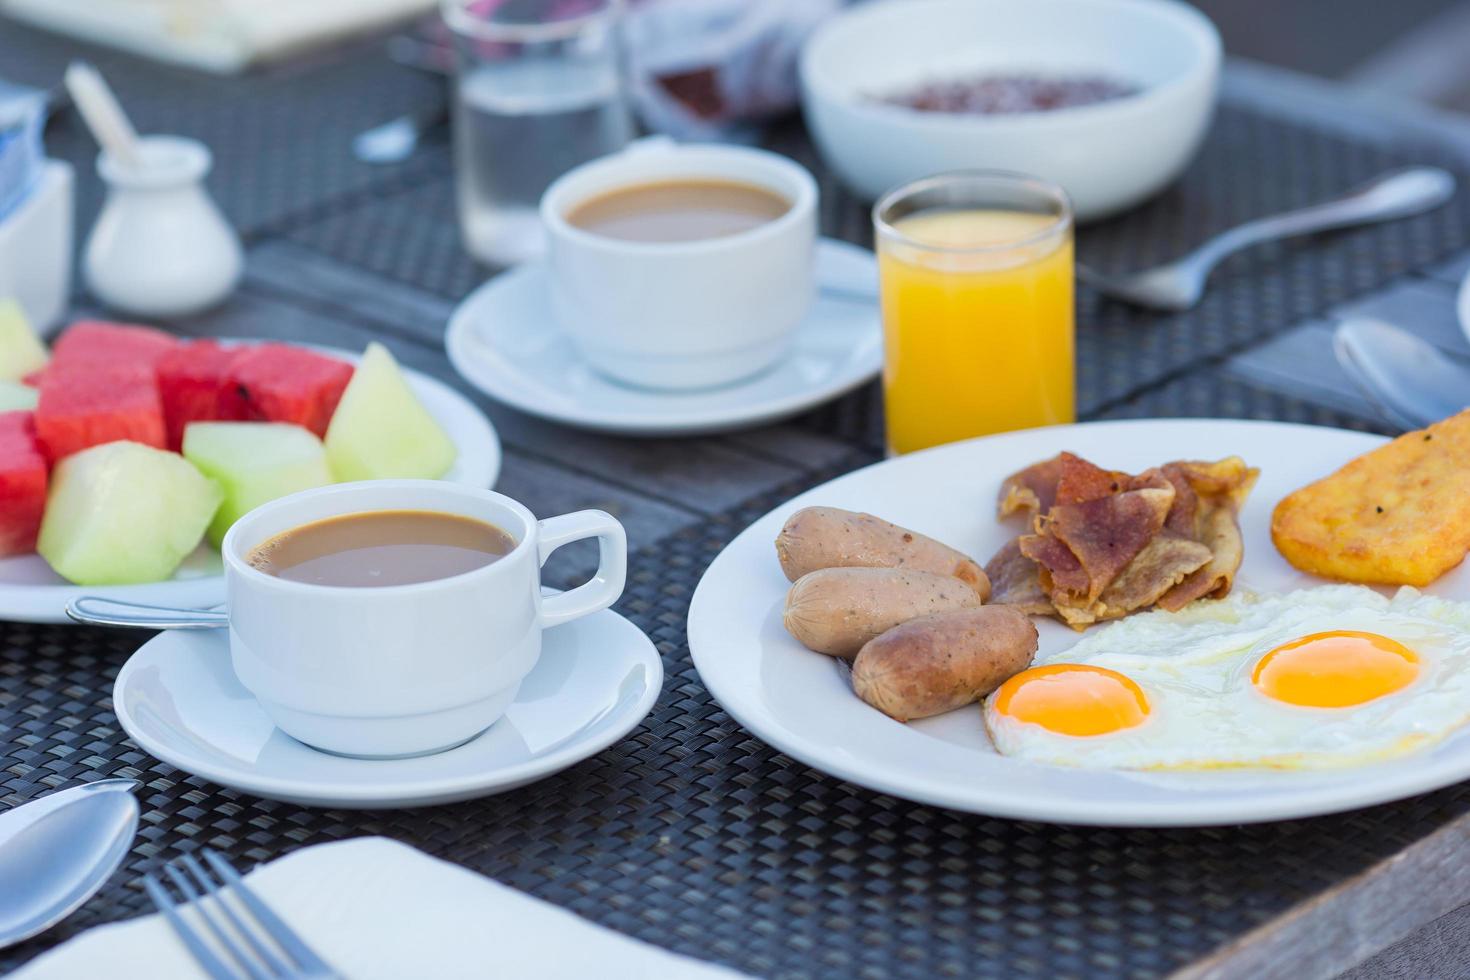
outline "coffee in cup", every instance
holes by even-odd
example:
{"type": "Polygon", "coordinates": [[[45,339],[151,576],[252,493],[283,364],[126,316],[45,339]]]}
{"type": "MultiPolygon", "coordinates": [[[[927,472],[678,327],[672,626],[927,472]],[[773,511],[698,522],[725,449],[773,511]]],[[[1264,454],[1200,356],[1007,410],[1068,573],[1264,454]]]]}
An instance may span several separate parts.
{"type": "Polygon", "coordinates": [[[760,186],[731,180],[671,179],[617,188],[577,204],[566,216],[568,223],[597,235],[628,241],[653,242],[695,242],[727,237],[754,229],[787,213],[791,207],[789,199],[760,186]]]}
{"type": "Polygon", "coordinates": [[[742,147],[670,145],[634,148],[584,164],[555,181],[542,198],[541,215],[548,232],[550,289],[557,320],[593,368],[622,382],[659,389],[693,389],[739,381],[769,367],[783,355],[812,301],[817,195],[815,181],[803,167],[775,153],[742,147]]]}
{"type": "Polygon", "coordinates": [[[538,521],[525,506],[499,493],[441,481],[382,480],[334,485],[285,496],[251,511],[232,526],[223,542],[232,667],[238,678],[282,731],[313,747],[340,754],[376,758],[402,757],[439,751],[472,739],[503,715],[540,656],[543,630],[606,608],[621,594],[626,574],[626,538],[621,524],[605,513],[590,510],[538,521]],[[600,541],[600,566],[591,581],[561,594],[543,596],[539,570],[554,549],[590,537],[600,541]]]}

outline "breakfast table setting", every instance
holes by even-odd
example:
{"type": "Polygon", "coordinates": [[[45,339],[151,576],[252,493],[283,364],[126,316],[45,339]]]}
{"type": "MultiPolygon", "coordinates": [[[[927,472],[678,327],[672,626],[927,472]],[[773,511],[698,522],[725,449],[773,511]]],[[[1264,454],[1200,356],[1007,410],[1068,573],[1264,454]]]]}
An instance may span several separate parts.
{"type": "Polygon", "coordinates": [[[252,25],[269,8],[159,27],[128,7],[0,2],[0,972],[17,976],[342,977],[1449,977],[1470,972],[1470,749],[1459,686],[1470,681],[1466,409],[1470,391],[1470,125],[1226,54],[1206,17],[1176,0],[880,0],[801,3],[649,0],[377,2],[252,25]]]}

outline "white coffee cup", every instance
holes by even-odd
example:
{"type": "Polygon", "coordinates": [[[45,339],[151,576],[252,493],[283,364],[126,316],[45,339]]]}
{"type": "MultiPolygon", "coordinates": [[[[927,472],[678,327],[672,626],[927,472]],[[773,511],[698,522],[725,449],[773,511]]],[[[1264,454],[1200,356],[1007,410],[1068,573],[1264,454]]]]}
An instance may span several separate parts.
{"type": "Polygon", "coordinates": [[[338,754],[383,758],[424,754],[449,748],[475,737],[502,716],[540,656],[543,630],[608,607],[622,593],[626,572],[626,539],[623,527],[606,512],[585,511],[538,521],[526,507],[502,494],[440,481],[385,480],[328,486],[283,497],[248,513],[231,528],[223,542],[232,664],[237,677],[283,731],[308,745],[338,754]],[[378,587],[337,587],[291,581],[253,568],[246,559],[257,546],[285,531],[331,517],[384,510],[436,511],[488,522],[506,531],[517,543],[509,554],[472,572],[421,583],[378,587]],[[570,542],[594,537],[600,542],[600,565],[592,581],[559,595],[541,596],[540,568],[554,550],[570,542]]]}
{"type": "Polygon", "coordinates": [[[730,146],[668,144],[634,148],[581,165],[554,182],[541,198],[541,216],[547,230],[552,300],[558,321],[592,367],[625,383],[661,389],[690,389],[729,383],[755,374],[779,360],[811,305],[818,191],[813,177],[797,163],[769,151],[730,146]],[[742,233],[696,241],[649,242],[614,239],[571,225],[566,216],[580,203],[623,187],[679,179],[726,180],[754,185],[780,195],[792,205],[783,215],[742,233]]]}

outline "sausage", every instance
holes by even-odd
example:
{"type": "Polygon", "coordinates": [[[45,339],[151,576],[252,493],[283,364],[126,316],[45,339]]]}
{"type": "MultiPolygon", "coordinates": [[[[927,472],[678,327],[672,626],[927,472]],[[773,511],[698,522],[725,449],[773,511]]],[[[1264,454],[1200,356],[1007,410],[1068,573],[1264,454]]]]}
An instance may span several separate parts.
{"type": "Polygon", "coordinates": [[[930,572],[885,568],[826,568],[811,572],[798,579],[788,592],[783,619],[785,627],[795,638],[813,651],[851,659],[865,643],[903,622],[930,613],[981,606],[981,599],[971,588],[954,577],[930,572]]]}
{"type": "Polygon", "coordinates": [[[794,581],[815,570],[836,567],[869,567],[900,568],[954,576],[967,583],[985,600],[989,598],[990,584],[983,569],[966,555],[938,541],[890,523],[872,515],[828,507],[807,507],[790,516],[776,539],[776,548],[782,568],[789,580],[794,581]]]}
{"type": "Polygon", "coordinates": [[[907,621],[863,645],[852,666],[852,680],[856,693],[867,703],[901,722],[944,713],[980,700],[1013,675],[1027,668],[1037,651],[1038,633],[1030,618],[1012,606],[996,605],[933,614],[907,621]]]}

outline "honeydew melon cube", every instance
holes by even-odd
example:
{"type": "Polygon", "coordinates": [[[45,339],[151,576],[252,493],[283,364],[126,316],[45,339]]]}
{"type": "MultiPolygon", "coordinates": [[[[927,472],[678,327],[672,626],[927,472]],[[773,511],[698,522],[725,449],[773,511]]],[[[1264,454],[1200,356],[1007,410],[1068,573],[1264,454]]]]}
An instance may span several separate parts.
{"type": "Polygon", "coordinates": [[[9,381],[0,380],[0,412],[23,410],[34,410],[38,401],[39,393],[35,388],[9,381]]]}
{"type": "Polygon", "coordinates": [[[219,546],[230,526],[245,513],[267,502],[298,491],[327,485],[333,482],[322,442],[309,430],[293,424],[245,422],[196,422],[186,426],[183,442],[183,456],[222,487],[224,499],[207,532],[210,540],[219,546]]]}
{"type": "Polygon", "coordinates": [[[223,497],[220,487],[178,454],[123,440],[88,448],[59,461],[53,471],[36,549],[58,574],[78,585],[130,584],[160,581],[170,578],[182,560],[198,546],[223,497]]]}
{"type": "Polygon", "coordinates": [[[45,347],[32,329],[18,302],[12,299],[0,300],[0,380],[16,381],[46,366],[49,360],[49,355],[45,347]]]}
{"type": "Polygon", "coordinates": [[[325,439],[327,460],[339,482],[388,478],[441,478],[452,466],[458,454],[453,442],[415,395],[391,353],[377,342],[369,344],[332,417],[325,439]]]}

